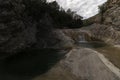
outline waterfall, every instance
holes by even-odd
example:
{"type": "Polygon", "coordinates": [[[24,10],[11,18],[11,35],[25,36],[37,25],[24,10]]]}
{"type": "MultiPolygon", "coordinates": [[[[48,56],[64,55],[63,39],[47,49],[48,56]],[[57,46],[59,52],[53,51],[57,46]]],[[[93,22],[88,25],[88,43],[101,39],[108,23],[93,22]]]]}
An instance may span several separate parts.
{"type": "Polygon", "coordinates": [[[86,37],[86,35],[84,34],[80,34],[79,37],[79,42],[87,42],[86,37]]]}

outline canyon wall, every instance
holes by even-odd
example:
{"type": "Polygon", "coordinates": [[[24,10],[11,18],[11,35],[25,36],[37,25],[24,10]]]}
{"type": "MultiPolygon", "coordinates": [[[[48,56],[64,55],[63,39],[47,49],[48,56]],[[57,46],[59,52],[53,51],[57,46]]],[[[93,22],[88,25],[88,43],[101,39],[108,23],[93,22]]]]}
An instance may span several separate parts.
{"type": "Polygon", "coordinates": [[[100,6],[101,11],[100,12],[99,14],[87,20],[85,20],[83,21],[85,26],[85,27],[82,28],[89,31],[91,31],[91,35],[96,38],[99,39],[100,39],[106,42],[107,43],[115,45],[113,44],[115,44],[119,45],[117,44],[120,44],[120,0],[107,0],[109,1],[104,4],[105,5],[100,6]]]}
{"type": "MultiPolygon", "coordinates": [[[[56,3],[54,3],[48,4],[41,0],[37,1],[39,0],[0,0],[0,48],[1,54],[8,53],[13,53],[21,51],[24,49],[29,48],[39,48],[37,49],[46,48],[61,48],[65,46],[61,43],[63,42],[64,44],[68,38],[64,36],[64,34],[59,31],[54,30],[57,28],[66,28],[65,24],[66,25],[71,24],[73,25],[69,27],[67,28],[75,28],[73,26],[75,25],[82,24],[81,20],[79,19],[80,20],[72,19],[74,18],[70,15],[65,13],[65,11],[59,11],[56,3]],[[66,18],[66,21],[62,21],[65,20],[66,18]],[[52,5],[54,6],[51,6],[52,5]],[[59,25],[60,24],[62,25],[59,25]]],[[[70,41],[69,47],[72,43],[70,41]]],[[[67,46],[67,43],[66,44],[67,46]]]]}

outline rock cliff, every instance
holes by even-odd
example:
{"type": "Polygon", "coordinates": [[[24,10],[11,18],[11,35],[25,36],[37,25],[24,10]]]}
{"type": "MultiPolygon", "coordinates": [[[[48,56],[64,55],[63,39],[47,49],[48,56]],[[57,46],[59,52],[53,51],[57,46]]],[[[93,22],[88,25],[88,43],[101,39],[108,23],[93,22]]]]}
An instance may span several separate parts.
{"type": "Polygon", "coordinates": [[[120,0],[107,0],[109,1],[104,4],[105,5],[100,6],[100,10],[101,9],[99,14],[87,20],[82,21],[84,22],[84,26],[86,24],[88,28],[87,30],[90,30],[92,35],[93,35],[93,37],[100,39],[106,42],[106,43],[113,44],[120,44],[119,40],[120,42],[120,0]]]}
{"type": "Polygon", "coordinates": [[[87,20],[83,21],[84,26],[83,28],[75,29],[63,29],[65,28],[75,28],[74,26],[81,27],[82,23],[81,21],[79,24],[80,19],[76,20],[72,19],[71,15],[66,14],[63,12],[59,12],[53,5],[52,7],[41,0],[0,0],[0,58],[6,56],[8,57],[0,61],[0,79],[3,80],[11,80],[9,79],[16,80],[71,80],[120,80],[119,77],[114,74],[104,63],[99,57],[97,52],[93,50],[86,48],[84,48],[76,47],[75,43],[83,40],[84,39],[88,40],[86,41],[100,40],[110,44],[120,44],[120,1],[118,0],[110,0],[105,4],[101,7],[101,13],[87,20]],[[52,12],[51,11],[51,10],[56,10],[52,12]],[[57,16],[59,15],[64,15],[62,16],[57,16]],[[46,70],[44,71],[42,73],[42,70],[46,70]],[[18,53],[19,54],[14,54],[14,53],[18,53]],[[69,27],[69,25],[73,25],[71,26],[69,27]],[[56,14],[58,15],[53,15],[56,14]],[[68,21],[63,21],[66,20],[68,21]],[[57,29],[60,28],[62,29],[57,29]]]}
{"type": "MultiPolygon", "coordinates": [[[[80,19],[78,20],[74,20],[70,14],[66,14],[65,11],[59,11],[56,3],[50,4],[45,3],[45,1],[39,0],[40,1],[36,0],[0,0],[0,48],[1,54],[14,53],[21,51],[24,49],[29,48],[61,48],[62,46],[62,41],[63,41],[67,38],[59,31],[55,31],[56,28],[62,28],[67,27],[64,25],[68,25],[68,23],[74,26],[73,22],[78,23],[77,26],[82,26],[78,24],[81,24],[80,19]],[[66,21],[67,22],[63,21],[63,20],[65,16],[66,21]],[[50,6],[53,5],[55,6],[50,6]]],[[[72,28],[74,27],[69,27],[72,28]]]]}

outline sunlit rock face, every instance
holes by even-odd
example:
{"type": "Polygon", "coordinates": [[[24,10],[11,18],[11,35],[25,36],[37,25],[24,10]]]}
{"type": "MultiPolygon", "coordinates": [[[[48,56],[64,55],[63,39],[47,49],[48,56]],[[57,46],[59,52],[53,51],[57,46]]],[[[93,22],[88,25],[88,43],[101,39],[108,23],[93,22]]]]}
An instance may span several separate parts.
{"type": "Polygon", "coordinates": [[[83,19],[86,19],[91,17],[99,13],[99,10],[98,6],[102,5],[104,3],[108,1],[106,0],[47,0],[48,2],[57,1],[60,6],[64,9],[66,10],[70,9],[75,12],[77,12],[75,13],[83,17],[83,19]]]}

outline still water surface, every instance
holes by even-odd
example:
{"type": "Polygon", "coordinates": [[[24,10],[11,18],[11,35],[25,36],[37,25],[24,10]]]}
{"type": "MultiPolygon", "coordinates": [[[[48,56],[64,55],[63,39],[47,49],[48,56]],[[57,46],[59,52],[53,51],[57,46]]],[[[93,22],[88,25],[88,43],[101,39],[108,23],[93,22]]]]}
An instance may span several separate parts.
{"type": "Polygon", "coordinates": [[[44,73],[47,71],[53,66],[62,58],[63,58],[65,53],[67,53],[63,50],[55,49],[27,49],[15,55],[13,55],[4,60],[0,60],[0,80],[31,80],[35,77],[44,73]]]}

